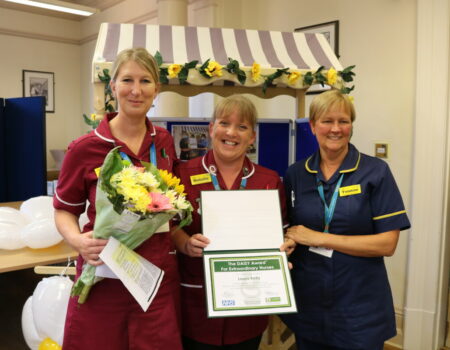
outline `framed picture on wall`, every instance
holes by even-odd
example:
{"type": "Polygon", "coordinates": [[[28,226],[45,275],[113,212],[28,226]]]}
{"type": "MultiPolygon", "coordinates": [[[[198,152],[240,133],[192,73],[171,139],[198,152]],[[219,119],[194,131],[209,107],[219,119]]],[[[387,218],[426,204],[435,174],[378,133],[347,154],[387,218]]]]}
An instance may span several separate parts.
{"type": "Polygon", "coordinates": [[[46,99],[46,113],[54,113],[55,109],[54,100],[54,73],[52,72],[33,71],[29,70],[23,70],[22,73],[23,93],[23,97],[44,96],[46,99]]]}
{"type": "Polygon", "coordinates": [[[339,22],[337,19],[336,21],[332,21],[318,24],[304,27],[297,28],[294,30],[295,32],[310,33],[319,33],[324,35],[330,44],[334,51],[337,57],[339,58],[339,22]]]}
{"type": "MultiPolygon", "coordinates": [[[[332,21],[318,24],[304,27],[297,28],[294,30],[295,32],[310,33],[319,33],[324,35],[330,44],[334,51],[337,57],[339,58],[339,22],[337,19],[336,21],[332,21]]],[[[323,86],[319,84],[320,85],[313,85],[307,90],[306,94],[318,94],[331,88],[327,85],[323,86]]]]}

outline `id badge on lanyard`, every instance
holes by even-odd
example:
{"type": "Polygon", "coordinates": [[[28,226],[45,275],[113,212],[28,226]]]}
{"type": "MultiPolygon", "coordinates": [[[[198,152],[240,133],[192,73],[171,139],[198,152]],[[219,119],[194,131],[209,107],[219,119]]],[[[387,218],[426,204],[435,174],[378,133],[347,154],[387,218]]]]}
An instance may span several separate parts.
{"type": "MultiPolygon", "coordinates": [[[[318,178],[317,181],[318,185],[317,186],[318,191],[321,199],[324,205],[325,214],[324,217],[325,228],[324,229],[324,233],[329,233],[329,226],[332,220],[338,197],[339,190],[343,179],[344,174],[341,174],[337,184],[330,202],[329,207],[326,202],[322,183],[318,178]]],[[[314,253],[322,255],[326,257],[331,258],[334,250],[332,249],[321,247],[310,247],[309,250],[314,253]]]]}

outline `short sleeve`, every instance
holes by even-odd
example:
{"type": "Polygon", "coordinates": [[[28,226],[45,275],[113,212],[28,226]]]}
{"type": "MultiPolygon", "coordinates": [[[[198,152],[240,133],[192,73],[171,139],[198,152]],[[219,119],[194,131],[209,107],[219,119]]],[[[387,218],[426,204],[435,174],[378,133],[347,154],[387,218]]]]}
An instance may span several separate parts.
{"type": "Polygon", "coordinates": [[[81,214],[85,211],[86,201],[88,197],[88,191],[85,184],[86,169],[82,161],[83,155],[79,145],[75,141],[70,144],[65,156],[58,180],[58,184],[55,193],[53,201],[54,208],[67,211],[77,216],[81,214]]]}
{"type": "Polygon", "coordinates": [[[379,179],[371,194],[370,202],[371,206],[373,224],[376,233],[379,233],[397,229],[402,230],[410,228],[410,223],[408,218],[406,212],[401,195],[394,178],[388,166],[384,161],[379,164],[379,179]]]}

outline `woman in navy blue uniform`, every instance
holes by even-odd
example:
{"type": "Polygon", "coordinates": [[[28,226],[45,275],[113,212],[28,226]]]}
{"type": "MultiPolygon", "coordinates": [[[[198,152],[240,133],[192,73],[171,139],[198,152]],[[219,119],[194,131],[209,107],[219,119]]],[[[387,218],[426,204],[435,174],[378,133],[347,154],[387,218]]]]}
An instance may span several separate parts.
{"type": "Polygon", "coordinates": [[[293,265],[291,272],[299,313],[283,316],[283,320],[295,333],[298,348],[302,350],[382,350],[384,341],[396,335],[395,317],[392,296],[383,257],[394,255],[400,230],[408,229],[410,225],[400,193],[388,165],[382,160],[360,153],[350,142],[355,114],[353,105],[349,98],[336,90],[330,90],[316,97],[310,105],[310,126],[319,143],[319,150],[308,159],[297,162],[288,169],[284,182],[287,196],[288,212],[291,226],[285,235],[296,242],[297,246],[290,259],[293,265]]]}

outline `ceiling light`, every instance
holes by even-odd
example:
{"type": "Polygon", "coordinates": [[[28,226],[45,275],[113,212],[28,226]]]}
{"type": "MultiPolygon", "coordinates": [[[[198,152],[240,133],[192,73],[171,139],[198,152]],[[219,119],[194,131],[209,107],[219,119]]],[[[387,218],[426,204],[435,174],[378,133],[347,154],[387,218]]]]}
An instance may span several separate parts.
{"type": "Polygon", "coordinates": [[[38,1],[26,0],[4,0],[6,1],[25,5],[43,8],[52,10],[74,14],[82,16],[89,16],[99,11],[94,8],[83,6],[62,1],[58,0],[42,0],[38,1]]]}

